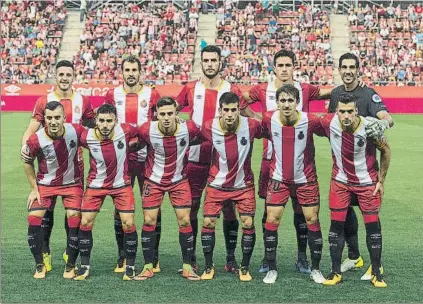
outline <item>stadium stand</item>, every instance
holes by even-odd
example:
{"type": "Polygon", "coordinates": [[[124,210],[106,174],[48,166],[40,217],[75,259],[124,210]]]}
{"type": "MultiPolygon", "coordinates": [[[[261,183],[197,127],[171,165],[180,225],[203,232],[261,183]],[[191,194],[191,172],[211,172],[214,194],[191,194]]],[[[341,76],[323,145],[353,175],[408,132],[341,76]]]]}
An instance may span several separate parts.
{"type": "Polygon", "coordinates": [[[141,7],[134,3],[123,6],[122,3],[108,3],[103,6],[90,11],[85,30],[81,37],[81,48],[74,58],[78,83],[93,79],[108,83],[120,81],[122,76],[119,71],[122,60],[129,55],[139,56],[142,63],[145,67],[145,82],[158,84],[171,83],[184,83],[188,81],[194,56],[198,15],[198,10],[194,8],[190,10],[188,16],[181,10],[170,4],[166,6],[153,6],[141,7]]]}
{"type": "Polygon", "coordinates": [[[63,0],[53,1],[20,1],[3,1],[1,5],[1,31],[2,35],[1,42],[2,47],[1,56],[1,76],[2,82],[15,83],[43,83],[47,78],[51,77],[51,66],[55,64],[62,39],[64,25],[66,21],[66,11],[63,0]]]}
{"type": "Polygon", "coordinates": [[[298,67],[295,78],[300,81],[305,81],[316,84],[332,84],[333,59],[330,42],[330,28],[328,15],[316,7],[312,8],[309,4],[300,5],[298,11],[281,11],[277,5],[264,8],[260,1],[254,5],[240,2],[226,1],[217,10],[217,22],[218,36],[215,43],[222,47],[224,59],[224,75],[229,81],[244,84],[254,84],[274,79],[272,68],[273,63],[271,59],[276,52],[282,48],[289,49],[296,53],[298,67]]]}
{"type": "Polygon", "coordinates": [[[377,85],[392,85],[403,86],[408,85],[412,86],[419,85],[423,76],[423,60],[422,56],[423,42],[423,9],[421,5],[398,3],[395,7],[392,3],[385,7],[383,4],[379,6],[362,5],[359,3],[358,8],[350,8],[348,19],[351,31],[350,40],[350,45],[351,51],[361,58],[363,63],[361,67],[361,72],[365,81],[370,81],[377,85]]]}

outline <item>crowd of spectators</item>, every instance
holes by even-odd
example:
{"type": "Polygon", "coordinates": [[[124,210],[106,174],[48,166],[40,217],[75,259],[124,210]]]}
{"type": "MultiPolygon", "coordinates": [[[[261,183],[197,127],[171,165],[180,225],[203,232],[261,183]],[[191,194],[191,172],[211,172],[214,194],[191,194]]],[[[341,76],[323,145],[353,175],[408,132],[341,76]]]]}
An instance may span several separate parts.
{"type": "Polygon", "coordinates": [[[409,85],[419,85],[423,76],[423,56],[422,52],[423,46],[423,8],[420,4],[401,7],[401,3],[395,6],[391,4],[385,7],[383,4],[379,6],[363,6],[359,3],[358,7],[349,11],[348,21],[351,29],[350,44],[351,51],[362,59],[361,72],[365,81],[372,82],[377,85],[396,85],[400,86],[409,85]]]}
{"type": "Polygon", "coordinates": [[[55,63],[60,46],[63,34],[63,30],[66,19],[66,11],[63,0],[34,1],[22,0],[14,1],[2,1],[1,8],[1,56],[0,61],[2,82],[21,83],[43,83],[48,78],[52,77],[51,66],[55,63]]]}
{"type": "Polygon", "coordinates": [[[273,68],[273,55],[282,48],[292,50],[297,56],[297,70],[295,74],[296,80],[305,81],[317,84],[329,84],[333,83],[332,71],[333,67],[333,58],[331,52],[329,19],[327,14],[319,9],[306,4],[300,6],[296,12],[287,12],[281,10],[277,1],[258,1],[254,6],[249,2],[245,8],[240,9],[238,1],[225,0],[217,10],[217,24],[218,36],[215,43],[222,47],[224,60],[224,76],[230,81],[238,83],[253,84],[274,79],[273,68]]]}
{"type": "Polygon", "coordinates": [[[197,26],[199,15],[197,7],[185,11],[178,9],[170,3],[166,6],[150,5],[142,7],[135,3],[128,3],[124,6],[120,3],[111,3],[90,11],[86,22],[85,29],[80,38],[81,46],[80,50],[74,58],[77,76],[77,82],[81,83],[91,79],[109,82],[117,82],[121,80],[120,65],[123,59],[130,55],[138,56],[143,64],[145,81],[157,84],[170,83],[183,83],[188,81],[193,61],[196,38],[197,26]]]}

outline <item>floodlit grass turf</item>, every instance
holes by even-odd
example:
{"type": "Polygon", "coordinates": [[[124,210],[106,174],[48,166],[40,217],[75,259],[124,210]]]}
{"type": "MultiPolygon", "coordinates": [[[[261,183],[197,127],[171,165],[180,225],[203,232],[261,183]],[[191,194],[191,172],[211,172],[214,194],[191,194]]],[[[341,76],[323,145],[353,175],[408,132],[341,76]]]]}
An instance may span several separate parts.
{"type": "MultiPolygon", "coordinates": [[[[95,225],[91,276],[85,283],[62,280],[63,267],[62,254],[65,246],[64,209],[59,202],[55,214],[55,224],[52,237],[53,269],[45,281],[36,281],[32,278],[34,263],[27,244],[26,201],[29,189],[19,156],[21,136],[29,120],[29,113],[18,114],[2,113],[1,149],[2,241],[2,285],[1,302],[111,302],[115,303],[154,302],[350,302],[421,302],[423,297],[422,258],[422,188],[423,116],[394,116],[396,127],[387,132],[392,150],[392,161],[385,188],[386,192],[381,217],[384,245],[383,258],[386,274],[387,289],[377,290],[368,282],[361,282],[360,278],[366,269],[344,274],[343,283],[336,287],[326,287],[315,284],[307,276],[296,273],[293,268],[296,257],[296,242],[291,209],[289,205],[280,227],[278,255],[279,277],[277,283],[271,286],[262,283],[263,276],[257,272],[263,253],[261,226],[261,217],[263,213],[263,201],[257,200],[257,242],[252,261],[252,273],[254,280],[249,283],[242,283],[234,276],[223,272],[225,254],[221,220],[219,220],[215,252],[216,280],[209,282],[188,282],[177,275],[176,271],[181,265],[176,219],[167,198],[163,206],[163,226],[160,252],[162,272],[147,282],[122,282],[122,275],[111,272],[115,266],[116,248],[113,226],[113,208],[110,198],[106,201],[95,225]]],[[[324,276],[330,271],[330,259],[327,238],[330,221],[327,199],[332,160],[327,139],[317,138],[316,143],[316,155],[322,201],[321,224],[325,241],[321,266],[324,276]]],[[[261,142],[257,140],[254,152],[253,167],[257,181],[260,166],[261,154],[261,142]]],[[[369,263],[361,215],[359,216],[360,226],[360,247],[367,267],[369,263]]],[[[139,190],[135,190],[137,207],[136,222],[139,233],[142,223],[139,190]]],[[[138,249],[137,273],[142,264],[142,250],[138,249]]],[[[198,253],[200,265],[204,263],[199,240],[198,253]]],[[[241,260],[241,251],[238,246],[237,255],[241,260]]]]}

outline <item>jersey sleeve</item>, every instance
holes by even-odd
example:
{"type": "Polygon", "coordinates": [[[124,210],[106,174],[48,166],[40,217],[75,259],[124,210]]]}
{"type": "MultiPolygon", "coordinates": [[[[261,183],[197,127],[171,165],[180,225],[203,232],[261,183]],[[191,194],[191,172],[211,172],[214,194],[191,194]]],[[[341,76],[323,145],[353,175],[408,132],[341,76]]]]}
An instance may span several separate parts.
{"type": "Polygon", "coordinates": [[[137,136],[138,132],[137,131],[137,127],[134,126],[130,124],[122,124],[122,127],[128,140],[137,136]]]}
{"type": "Polygon", "coordinates": [[[234,85],[232,85],[231,88],[231,92],[235,93],[239,98],[240,102],[240,109],[242,110],[246,108],[247,108],[248,104],[244,97],[243,96],[241,91],[238,86],[234,85]]]}
{"type": "Polygon", "coordinates": [[[192,141],[196,140],[198,137],[201,130],[192,120],[190,120],[186,121],[186,122],[189,134],[189,140],[192,141]]]}
{"type": "Polygon", "coordinates": [[[34,134],[30,136],[26,143],[26,154],[30,156],[33,159],[35,159],[40,151],[41,149],[38,139],[38,135],[34,134]]]}
{"type": "Polygon", "coordinates": [[[90,101],[88,96],[83,96],[83,103],[84,111],[83,109],[82,119],[85,120],[90,120],[95,118],[95,115],[92,106],[91,101],[90,101]]]}
{"type": "Polygon", "coordinates": [[[248,94],[251,99],[250,104],[260,101],[261,87],[260,85],[254,85],[248,92],[248,94]]]}
{"type": "Polygon", "coordinates": [[[199,134],[199,138],[203,141],[213,142],[212,141],[212,133],[211,135],[212,129],[212,124],[213,120],[208,120],[210,121],[205,122],[202,128],[201,127],[201,131],[199,134]]]}
{"type": "Polygon", "coordinates": [[[104,101],[104,104],[110,104],[115,106],[114,95],[114,89],[109,89],[106,94],[104,101]]]}
{"type": "Polygon", "coordinates": [[[82,133],[80,137],[80,145],[85,148],[88,148],[87,140],[87,136],[89,131],[89,129],[85,129],[82,133]]]}
{"type": "Polygon", "coordinates": [[[158,91],[152,89],[150,103],[150,107],[148,115],[149,116],[149,120],[153,120],[155,117],[156,110],[156,106],[161,97],[158,91]]]}
{"type": "Polygon", "coordinates": [[[318,127],[321,128],[322,132],[321,135],[329,138],[330,136],[330,127],[331,121],[335,115],[336,114],[328,114],[319,118],[320,125],[322,125],[318,127]]]}
{"type": "Polygon", "coordinates": [[[78,138],[80,138],[83,132],[86,130],[82,125],[78,124],[72,124],[72,125],[74,128],[76,132],[78,138]]]}
{"type": "Polygon", "coordinates": [[[369,95],[368,108],[368,112],[371,117],[377,118],[377,113],[381,111],[387,111],[388,113],[388,110],[386,106],[383,102],[381,98],[374,89],[369,89],[370,97],[369,95]]]}
{"type": "Polygon", "coordinates": [[[326,132],[321,122],[321,119],[324,119],[325,115],[321,117],[319,117],[313,114],[308,114],[308,116],[310,128],[311,133],[320,136],[326,136],[326,132]]]}
{"type": "Polygon", "coordinates": [[[144,147],[144,146],[148,144],[149,138],[149,136],[150,122],[145,122],[147,123],[144,123],[138,128],[137,133],[139,143],[144,147]]]}
{"type": "Polygon", "coordinates": [[[308,84],[309,95],[309,99],[310,101],[313,100],[317,99],[319,97],[319,93],[320,89],[318,86],[313,86],[315,85],[308,84]]]}
{"type": "Polygon", "coordinates": [[[270,132],[271,126],[271,116],[273,112],[266,112],[263,117],[262,123],[261,124],[263,131],[263,137],[268,138],[266,139],[271,139],[270,132]]]}
{"type": "Polygon", "coordinates": [[[328,113],[335,113],[337,105],[337,88],[336,88],[332,91],[331,95],[328,109],[328,113]]]}
{"type": "Polygon", "coordinates": [[[184,107],[188,105],[188,86],[186,85],[185,84],[182,88],[182,89],[178,95],[177,94],[176,100],[180,107],[184,107]]]}
{"type": "Polygon", "coordinates": [[[254,138],[258,138],[259,139],[264,137],[264,131],[261,123],[260,122],[260,121],[250,118],[249,119],[251,122],[251,126],[253,127],[254,133],[254,138]]]}
{"type": "Polygon", "coordinates": [[[44,115],[45,111],[46,101],[45,97],[41,97],[39,98],[38,98],[34,107],[33,113],[32,114],[32,118],[41,123],[42,124],[44,124],[44,115]]]}

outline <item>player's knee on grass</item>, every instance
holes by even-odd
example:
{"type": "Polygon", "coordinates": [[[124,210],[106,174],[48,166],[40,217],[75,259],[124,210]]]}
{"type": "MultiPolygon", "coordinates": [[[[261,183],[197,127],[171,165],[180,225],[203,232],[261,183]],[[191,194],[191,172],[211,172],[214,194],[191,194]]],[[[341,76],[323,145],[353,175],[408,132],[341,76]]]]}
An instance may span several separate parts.
{"type": "Polygon", "coordinates": [[[205,217],[203,221],[203,227],[205,227],[209,229],[215,229],[217,218],[213,217],[205,217]]]}
{"type": "Polygon", "coordinates": [[[120,213],[121,218],[122,222],[122,226],[124,230],[130,230],[134,225],[134,213],[120,213]]]}
{"type": "Polygon", "coordinates": [[[31,211],[28,213],[28,217],[31,216],[42,218],[43,218],[47,210],[34,210],[36,211],[31,211]]]}
{"type": "Polygon", "coordinates": [[[82,216],[81,220],[81,224],[79,224],[83,227],[91,227],[93,226],[96,214],[91,213],[87,214],[88,213],[83,213],[82,216]]]}
{"type": "Polygon", "coordinates": [[[79,211],[75,210],[66,210],[66,214],[67,218],[72,217],[81,217],[81,213],[79,211]]]}
{"type": "Polygon", "coordinates": [[[176,209],[176,214],[179,227],[181,228],[190,226],[190,209],[178,209],[177,211],[176,209]]]}
{"type": "Polygon", "coordinates": [[[241,216],[242,228],[245,229],[249,229],[253,227],[254,225],[253,217],[249,216],[241,216]]]}
{"type": "Polygon", "coordinates": [[[303,210],[304,216],[306,220],[307,225],[312,225],[318,222],[318,210],[319,210],[318,206],[314,207],[303,207],[303,210]]]}
{"type": "Polygon", "coordinates": [[[270,223],[271,224],[279,224],[284,210],[284,207],[268,207],[267,210],[267,217],[266,222],[270,223]]]}
{"type": "Polygon", "coordinates": [[[151,226],[156,226],[157,224],[157,219],[159,211],[158,207],[157,209],[145,210],[144,211],[144,225],[151,226]]]}

